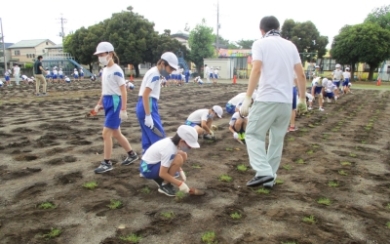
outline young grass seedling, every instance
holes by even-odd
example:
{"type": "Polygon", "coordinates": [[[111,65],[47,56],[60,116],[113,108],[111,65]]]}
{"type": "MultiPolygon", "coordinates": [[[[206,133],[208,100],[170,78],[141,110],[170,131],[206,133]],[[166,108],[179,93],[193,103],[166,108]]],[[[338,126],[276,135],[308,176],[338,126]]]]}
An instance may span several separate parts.
{"type": "Polygon", "coordinates": [[[219,179],[220,181],[225,182],[231,182],[232,181],[232,177],[228,176],[230,175],[224,174],[220,176],[219,179]]]}
{"type": "Polygon", "coordinates": [[[119,200],[113,200],[115,199],[111,200],[109,205],[106,206],[112,210],[118,209],[122,207],[123,205],[121,201],[119,200]]]}
{"type": "Polygon", "coordinates": [[[347,176],[348,174],[343,170],[339,170],[338,173],[343,176],[347,176]]]}
{"type": "Polygon", "coordinates": [[[387,209],[390,210],[390,203],[387,204],[387,209]]]}
{"type": "Polygon", "coordinates": [[[307,132],[309,130],[306,128],[301,128],[300,131],[303,132],[307,132]]]}
{"type": "Polygon", "coordinates": [[[237,166],[237,170],[241,172],[243,172],[247,171],[248,167],[246,165],[242,164],[241,164],[237,166]]]}
{"type": "Polygon", "coordinates": [[[282,184],[285,182],[281,179],[276,179],[275,184],[282,184]]]}
{"type": "Polygon", "coordinates": [[[328,181],[328,186],[331,187],[338,187],[339,185],[339,183],[334,181],[330,181],[329,183],[328,181]]]}
{"type": "Polygon", "coordinates": [[[291,166],[288,164],[284,165],[283,164],[283,168],[286,170],[291,170],[291,166]]]}
{"type": "Polygon", "coordinates": [[[305,164],[305,161],[304,160],[300,158],[301,159],[299,159],[295,162],[298,164],[305,164]]]}
{"type": "Polygon", "coordinates": [[[365,140],[363,140],[362,139],[361,144],[366,144],[368,142],[365,140]]]}
{"type": "Polygon", "coordinates": [[[355,158],[357,155],[353,153],[350,153],[349,156],[355,158]]]}
{"type": "Polygon", "coordinates": [[[44,202],[40,204],[39,203],[38,208],[47,210],[48,209],[55,209],[56,207],[56,205],[51,202],[44,202]]]}
{"type": "Polygon", "coordinates": [[[170,211],[166,211],[168,212],[161,212],[161,216],[165,219],[172,219],[174,217],[174,213],[170,211]]]}
{"type": "Polygon", "coordinates": [[[151,191],[149,187],[148,186],[144,186],[141,190],[141,192],[145,194],[149,194],[151,191]]]}
{"type": "Polygon", "coordinates": [[[96,181],[90,181],[92,182],[87,182],[83,184],[83,187],[87,189],[91,190],[95,189],[98,185],[96,181]]]}
{"type": "Polygon", "coordinates": [[[309,155],[311,155],[315,152],[312,150],[311,150],[307,151],[308,156],[309,155]]]}
{"type": "Polygon", "coordinates": [[[197,169],[201,169],[202,167],[200,165],[194,164],[196,165],[192,165],[192,168],[197,169]]]}
{"type": "Polygon", "coordinates": [[[345,161],[344,161],[340,163],[341,165],[346,166],[350,166],[351,164],[351,162],[345,161]]]}
{"type": "Polygon", "coordinates": [[[327,198],[321,198],[317,200],[317,203],[320,204],[328,206],[331,204],[331,200],[327,198]]]}
{"type": "Polygon", "coordinates": [[[235,212],[231,214],[230,213],[230,217],[235,220],[239,219],[243,216],[238,212],[235,212]]]}
{"type": "Polygon", "coordinates": [[[291,142],[295,140],[295,138],[293,137],[288,137],[287,140],[289,142],[291,142]]]}
{"type": "Polygon", "coordinates": [[[233,151],[233,148],[228,147],[224,150],[229,151],[233,151]]]}
{"type": "Polygon", "coordinates": [[[305,217],[303,218],[303,222],[311,224],[315,224],[316,221],[314,216],[313,215],[309,215],[311,216],[305,217]]]}
{"type": "Polygon", "coordinates": [[[386,227],[390,229],[390,221],[386,223],[386,227]]]}
{"type": "Polygon", "coordinates": [[[261,188],[255,191],[258,193],[261,194],[269,194],[270,192],[270,190],[265,188],[261,188]]]}
{"type": "Polygon", "coordinates": [[[142,238],[140,238],[142,237],[135,234],[131,234],[126,236],[122,236],[119,238],[123,241],[129,242],[135,244],[140,242],[142,238]]]}
{"type": "Polygon", "coordinates": [[[61,230],[56,228],[52,228],[50,232],[46,234],[43,234],[42,237],[46,239],[52,239],[57,237],[61,235],[62,231],[61,230]]]}
{"type": "Polygon", "coordinates": [[[216,236],[215,232],[211,231],[207,231],[209,232],[205,232],[202,236],[201,239],[203,243],[210,244],[214,244],[216,240],[216,236]]]}
{"type": "Polygon", "coordinates": [[[181,201],[182,199],[186,197],[186,194],[182,191],[177,191],[175,195],[175,197],[177,201],[181,201]]]}
{"type": "Polygon", "coordinates": [[[318,149],[319,147],[319,145],[315,144],[313,144],[312,147],[314,149],[318,149]]]}

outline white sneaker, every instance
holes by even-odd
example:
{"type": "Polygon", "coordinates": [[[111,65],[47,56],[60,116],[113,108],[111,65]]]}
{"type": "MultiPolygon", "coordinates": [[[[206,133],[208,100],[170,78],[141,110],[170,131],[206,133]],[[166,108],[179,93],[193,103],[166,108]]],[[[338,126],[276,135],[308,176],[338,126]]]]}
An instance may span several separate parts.
{"type": "Polygon", "coordinates": [[[319,110],[320,111],[324,111],[324,109],[320,107],[319,110]]]}

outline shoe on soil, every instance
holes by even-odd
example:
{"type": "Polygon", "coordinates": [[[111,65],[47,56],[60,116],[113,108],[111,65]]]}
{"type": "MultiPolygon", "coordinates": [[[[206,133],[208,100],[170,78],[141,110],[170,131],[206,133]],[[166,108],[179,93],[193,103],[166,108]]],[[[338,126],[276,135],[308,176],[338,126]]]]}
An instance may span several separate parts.
{"type": "Polygon", "coordinates": [[[293,132],[298,130],[296,126],[289,126],[288,131],[289,132],[293,132]]]}
{"type": "Polygon", "coordinates": [[[99,167],[94,170],[95,173],[98,174],[104,173],[108,171],[111,171],[113,168],[112,163],[107,163],[103,161],[99,167]]]}
{"type": "Polygon", "coordinates": [[[42,93],[42,96],[47,96],[47,93],[42,93]]]}
{"type": "Polygon", "coordinates": [[[215,138],[210,134],[205,135],[202,137],[205,139],[212,140],[215,138]]]}
{"type": "Polygon", "coordinates": [[[125,165],[129,165],[133,163],[140,158],[138,156],[135,152],[132,156],[127,156],[125,160],[120,164],[125,165]]]}
{"type": "Polygon", "coordinates": [[[324,111],[324,109],[323,108],[319,108],[319,111],[324,111]]]}
{"type": "Polygon", "coordinates": [[[270,182],[265,183],[264,182],[263,187],[268,188],[273,188],[273,187],[276,183],[277,174],[275,174],[274,180],[270,182]]]}
{"type": "Polygon", "coordinates": [[[165,195],[173,197],[176,196],[176,191],[172,185],[173,184],[168,183],[168,184],[163,185],[162,184],[158,190],[158,192],[165,194],[165,195]]]}

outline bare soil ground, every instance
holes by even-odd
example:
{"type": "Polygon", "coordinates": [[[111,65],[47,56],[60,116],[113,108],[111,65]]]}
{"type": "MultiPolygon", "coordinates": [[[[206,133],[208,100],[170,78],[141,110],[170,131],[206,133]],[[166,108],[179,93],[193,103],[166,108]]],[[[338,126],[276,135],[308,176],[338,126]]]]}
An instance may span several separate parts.
{"type": "MultiPolygon", "coordinates": [[[[115,170],[102,175],[95,175],[92,170],[98,166],[102,158],[103,145],[101,137],[103,114],[88,119],[84,115],[98,102],[100,84],[87,81],[68,84],[49,84],[48,97],[35,97],[33,87],[28,85],[0,89],[1,104],[0,109],[0,243],[67,243],[71,244],[98,243],[132,243],[122,239],[133,234],[133,240],[142,243],[196,243],[207,243],[202,241],[203,233],[210,231],[216,235],[208,243],[270,243],[331,244],[390,243],[390,120],[389,91],[373,91],[355,90],[353,95],[342,96],[336,104],[325,104],[325,112],[313,111],[299,118],[297,123],[299,130],[286,135],[282,162],[278,174],[278,184],[268,192],[261,188],[249,189],[244,185],[254,174],[249,166],[246,148],[234,141],[227,129],[229,115],[214,123],[220,128],[215,132],[216,138],[214,142],[200,140],[201,148],[190,152],[188,161],[184,167],[188,177],[188,184],[205,190],[207,195],[178,198],[171,198],[158,193],[154,183],[139,177],[138,162],[130,166],[115,165],[115,170]],[[116,210],[108,207],[113,199],[122,203],[116,210]],[[94,181],[98,184],[95,189],[86,189],[83,184],[94,181]],[[232,177],[232,182],[224,182],[218,179],[222,174],[232,177]],[[42,209],[42,203],[50,209],[42,209]]],[[[199,87],[191,84],[181,87],[163,88],[160,103],[160,110],[166,131],[170,137],[191,112],[199,108],[207,108],[215,104],[223,106],[230,98],[247,88],[243,85],[219,85],[199,87]]],[[[137,119],[133,116],[122,124],[122,131],[140,154],[140,131],[137,119]]],[[[138,88],[128,95],[128,114],[134,115],[138,88]]],[[[113,162],[120,162],[126,153],[115,143],[113,162]]]]}

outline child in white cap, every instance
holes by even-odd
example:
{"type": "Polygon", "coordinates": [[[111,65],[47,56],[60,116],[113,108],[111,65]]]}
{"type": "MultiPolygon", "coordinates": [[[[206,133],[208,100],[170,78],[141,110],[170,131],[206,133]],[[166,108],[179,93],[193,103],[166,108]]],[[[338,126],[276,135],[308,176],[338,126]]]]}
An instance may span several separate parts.
{"type": "Polygon", "coordinates": [[[223,111],[222,107],[218,105],[214,105],[211,109],[199,109],[190,114],[186,121],[185,120],[185,124],[191,126],[195,128],[199,136],[202,136],[206,139],[213,139],[214,135],[211,129],[212,123],[215,118],[222,118],[223,112],[223,111]]]}

